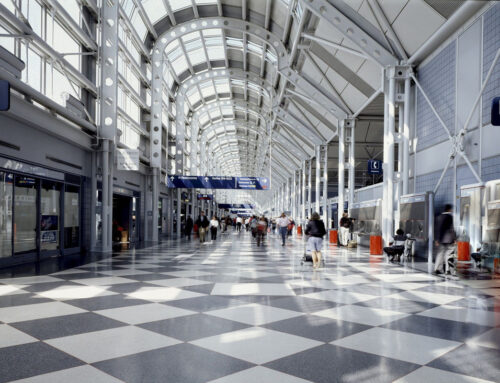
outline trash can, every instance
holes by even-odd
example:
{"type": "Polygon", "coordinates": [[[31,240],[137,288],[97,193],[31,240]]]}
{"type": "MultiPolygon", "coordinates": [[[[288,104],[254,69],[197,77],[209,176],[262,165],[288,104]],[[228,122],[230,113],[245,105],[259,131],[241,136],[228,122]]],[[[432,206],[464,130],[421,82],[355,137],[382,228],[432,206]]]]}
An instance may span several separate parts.
{"type": "Polygon", "coordinates": [[[470,246],[469,242],[461,241],[457,241],[457,260],[460,261],[470,261],[471,258],[470,253],[470,246]]]}
{"type": "Polygon", "coordinates": [[[333,244],[338,244],[338,231],[335,229],[331,229],[329,235],[329,242],[333,244]]]}
{"type": "Polygon", "coordinates": [[[378,235],[371,235],[370,238],[370,255],[383,255],[382,236],[378,235]]]}

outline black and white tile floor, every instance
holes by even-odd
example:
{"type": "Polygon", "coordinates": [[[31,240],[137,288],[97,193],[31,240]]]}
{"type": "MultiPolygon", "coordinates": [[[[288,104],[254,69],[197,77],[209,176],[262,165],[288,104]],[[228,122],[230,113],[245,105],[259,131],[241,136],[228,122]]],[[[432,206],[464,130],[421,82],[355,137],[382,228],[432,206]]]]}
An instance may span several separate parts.
{"type": "Polygon", "coordinates": [[[46,383],[113,383],[117,382],[220,383],[445,382],[500,382],[500,280],[480,281],[448,281],[410,268],[389,264],[381,257],[369,256],[366,251],[341,249],[325,244],[326,267],[317,271],[299,262],[305,244],[298,239],[283,248],[276,237],[268,238],[266,246],[257,248],[247,233],[229,233],[216,243],[201,245],[197,242],[170,241],[147,249],[129,250],[111,258],[49,275],[0,280],[0,382],[46,383]]]}

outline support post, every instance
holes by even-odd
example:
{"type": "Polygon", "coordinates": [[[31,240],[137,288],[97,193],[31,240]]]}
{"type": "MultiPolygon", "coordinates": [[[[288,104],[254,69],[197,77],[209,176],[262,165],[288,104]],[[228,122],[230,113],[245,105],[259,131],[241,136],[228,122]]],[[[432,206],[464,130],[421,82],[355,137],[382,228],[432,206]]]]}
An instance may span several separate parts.
{"type": "Polygon", "coordinates": [[[312,211],[312,160],[307,160],[308,166],[308,176],[307,195],[307,218],[310,218],[312,211]]]}
{"type": "MultiPolygon", "coordinates": [[[[339,135],[338,137],[339,141],[338,152],[339,156],[338,163],[338,221],[341,218],[344,211],[345,189],[345,125],[346,121],[344,120],[339,123],[339,135]]],[[[335,223],[339,226],[339,221],[335,223]]]]}
{"type": "Polygon", "coordinates": [[[386,244],[388,244],[392,235],[394,228],[394,145],[395,123],[395,96],[396,90],[395,67],[390,67],[385,70],[385,75],[388,81],[388,86],[385,93],[384,118],[384,147],[383,204],[383,230],[382,235],[386,244]]]}
{"type": "Polygon", "coordinates": [[[409,188],[409,165],[410,157],[409,153],[410,123],[410,104],[411,80],[409,76],[405,79],[404,88],[404,107],[403,142],[403,162],[402,171],[403,187],[402,194],[404,195],[408,194],[409,188]]]}
{"type": "Polygon", "coordinates": [[[328,145],[322,145],[323,161],[323,178],[322,176],[323,184],[323,217],[327,230],[330,226],[330,220],[328,206],[328,145]]]}
{"type": "Polygon", "coordinates": [[[320,211],[320,207],[321,175],[321,147],[317,146],[315,150],[316,154],[316,162],[315,160],[316,167],[315,176],[316,180],[315,185],[315,211],[319,213],[320,211]]]}
{"type": "Polygon", "coordinates": [[[307,160],[305,160],[302,167],[302,186],[301,190],[302,200],[302,209],[301,207],[302,212],[301,217],[303,225],[307,216],[306,209],[306,198],[307,200],[306,191],[306,174],[307,160]]]}
{"type": "MultiPolygon", "coordinates": [[[[349,201],[349,212],[354,202],[355,182],[355,119],[346,119],[346,128],[349,128],[349,135],[345,138],[349,143],[349,151],[348,160],[349,164],[348,173],[349,201]]],[[[348,134],[345,131],[344,134],[348,134]]]]}

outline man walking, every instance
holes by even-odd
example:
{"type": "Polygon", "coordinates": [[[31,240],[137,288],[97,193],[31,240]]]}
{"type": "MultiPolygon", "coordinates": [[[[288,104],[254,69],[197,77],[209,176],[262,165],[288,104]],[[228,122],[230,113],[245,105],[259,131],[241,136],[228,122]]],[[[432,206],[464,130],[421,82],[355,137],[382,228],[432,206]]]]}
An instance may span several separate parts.
{"type": "Polygon", "coordinates": [[[193,220],[190,215],[188,217],[185,224],[185,235],[187,239],[190,239],[191,234],[193,227],[193,220]]]}
{"type": "Polygon", "coordinates": [[[448,266],[447,259],[454,249],[454,245],[456,238],[453,222],[452,205],[448,204],[445,207],[444,211],[437,219],[436,228],[437,226],[437,235],[436,246],[438,246],[438,250],[435,263],[434,274],[441,274],[443,265],[445,265],[445,271],[448,272],[448,266]]]}
{"type": "Polygon", "coordinates": [[[339,224],[340,234],[340,245],[346,246],[348,245],[350,228],[351,224],[351,220],[348,217],[348,213],[344,212],[339,224]]]}
{"type": "Polygon", "coordinates": [[[276,220],[276,224],[278,229],[279,234],[281,235],[282,241],[282,246],[285,246],[285,242],[286,240],[288,229],[288,225],[290,224],[290,220],[287,218],[285,213],[283,212],[280,217],[276,220]]]}
{"type": "Polygon", "coordinates": [[[204,243],[205,241],[207,228],[209,227],[210,223],[210,222],[206,216],[204,211],[201,211],[200,215],[197,221],[199,237],[200,241],[200,243],[204,243]]]}

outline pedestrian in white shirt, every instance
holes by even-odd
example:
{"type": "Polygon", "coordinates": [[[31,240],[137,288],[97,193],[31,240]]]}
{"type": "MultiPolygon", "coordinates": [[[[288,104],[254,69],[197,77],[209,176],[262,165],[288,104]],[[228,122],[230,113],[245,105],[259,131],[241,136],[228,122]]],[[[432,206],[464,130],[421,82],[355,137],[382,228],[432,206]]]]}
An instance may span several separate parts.
{"type": "Polygon", "coordinates": [[[288,226],[290,223],[290,221],[288,217],[287,218],[285,213],[282,213],[280,217],[276,220],[277,228],[278,226],[278,231],[281,236],[282,240],[282,246],[285,246],[285,243],[287,235],[288,230],[288,226]]]}
{"type": "Polygon", "coordinates": [[[210,222],[211,239],[212,241],[216,240],[217,236],[217,231],[219,226],[219,222],[215,216],[213,216],[210,222]]]}

